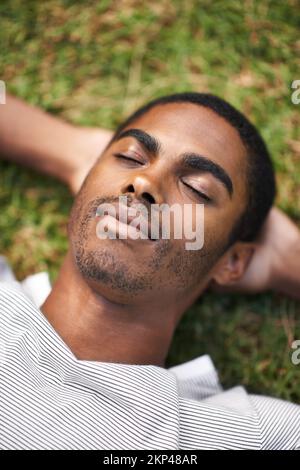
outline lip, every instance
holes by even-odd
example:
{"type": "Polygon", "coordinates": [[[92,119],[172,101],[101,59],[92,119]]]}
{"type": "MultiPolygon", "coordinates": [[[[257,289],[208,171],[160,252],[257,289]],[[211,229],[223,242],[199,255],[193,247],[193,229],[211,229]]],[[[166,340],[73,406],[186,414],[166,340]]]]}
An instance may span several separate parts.
{"type": "Polygon", "coordinates": [[[132,204],[131,206],[127,206],[123,204],[118,203],[116,204],[110,204],[115,208],[111,212],[106,210],[106,214],[100,217],[107,217],[107,221],[108,228],[111,228],[111,230],[117,232],[125,236],[120,239],[139,240],[154,243],[158,241],[158,239],[151,238],[151,226],[149,222],[149,219],[142,216],[140,216],[143,222],[140,226],[140,230],[129,224],[137,217],[137,214],[129,214],[128,210],[131,208],[135,208],[136,204],[132,204]],[[135,238],[135,234],[139,234],[141,235],[135,238]],[[114,224],[117,219],[118,223],[114,224]],[[146,224],[146,230],[144,229],[146,224]]]}

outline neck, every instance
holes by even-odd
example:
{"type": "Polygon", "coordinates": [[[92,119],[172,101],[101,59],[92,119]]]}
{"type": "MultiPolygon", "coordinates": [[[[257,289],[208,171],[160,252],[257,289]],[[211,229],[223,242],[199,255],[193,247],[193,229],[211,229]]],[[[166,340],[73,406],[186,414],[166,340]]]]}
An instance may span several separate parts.
{"type": "Polygon", "coordinates": [[[91,288],[82,277],[75,264],[70,251],[66,257],[59,274],[50,294],[41,308],[42,312],[77,358],[83,360],[132,364],[149,364],[164,367],[166,358],[176,326],[176,322],[171,310],[160,309],[145,303],[120,304],[111,301],[91,288]]]}

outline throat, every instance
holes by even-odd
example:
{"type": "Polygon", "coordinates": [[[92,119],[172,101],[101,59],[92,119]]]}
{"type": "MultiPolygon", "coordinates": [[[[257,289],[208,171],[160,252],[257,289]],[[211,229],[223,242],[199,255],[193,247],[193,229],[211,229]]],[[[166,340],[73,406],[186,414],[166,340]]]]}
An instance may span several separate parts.
{"type": "Polygon", "coordinates": [[[56,331],[62,340],[78,360],[144,365],[156,365],[165,368],[165,362],[172,338],[174,329],[165,321],[167,317],[158,314],[145,306],[137,305],[128,305],[113,303],[97,293],[82,280],[79,273],[71,269],[70,263],[66,259],[50,294],[40,309],[48,321],[56,331]]]}

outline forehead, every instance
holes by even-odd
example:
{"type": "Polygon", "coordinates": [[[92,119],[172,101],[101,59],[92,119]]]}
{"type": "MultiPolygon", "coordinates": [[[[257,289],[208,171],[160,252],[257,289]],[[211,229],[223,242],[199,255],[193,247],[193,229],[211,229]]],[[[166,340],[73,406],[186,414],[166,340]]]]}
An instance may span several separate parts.
{"type": "Polygon", "coordinates": [[[166,154],[166,156],[177,155],[186,152],[195,152],[207,157],[224,168],[232,178],[235,187],[245,187],[245,178],[247,161],[245,148],[236,129],[232,126],[223,118],[210,109],[203,106],[187,103],[170,103],[156,106],[137,119],[126,128],[138,127],[158,138],[162,145],[162,154],[166,154]]]}

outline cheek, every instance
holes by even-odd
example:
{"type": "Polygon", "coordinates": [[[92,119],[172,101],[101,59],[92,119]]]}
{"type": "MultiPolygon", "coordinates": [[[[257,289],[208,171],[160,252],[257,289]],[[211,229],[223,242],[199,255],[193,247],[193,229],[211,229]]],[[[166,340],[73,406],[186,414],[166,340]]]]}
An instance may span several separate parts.
{"type": "Polygon", "coordinates": [[[91,197],[96,197],[99,195],[111,194],[112,190],[115,194],[118,183],[118,179],[120,179],[118,173],[114,167],[113,164],[107,161],[103,158],[94,166],[88,175],[86,179],[84,184],[85,188],[89,193],[91,197]]]}
{"type": "Polygon", "coordinates": [[[175,248],[170,259],[167,267],[168,271],[168,277],[172,282],[173,286],[176,286],[177,292],[179,292],[195,289],[205,279],[213,265],[213,257],[204,252],[204,249],[197,251],[188,251],[182,246],[179,248],[175,248]]]}
{"type": "Polygon", "coordinates": [[[234,206],[230,206],[220,210],[206,210],[204,220],[204,248],[211,250],[214,248],[218,249],[217,248],[224,245],[227,241],[230,234],[237,219],[237,210],[234,206]]]}
{"type": "Polygon", "coordinates": [[[97,208],[101,202],[109,202],[114,200],[119,194],[116,179],[113,174],[106,169],[106,165],[103,169],[99,163],[89,174],[76,198],[76,205],[75,207],[78,218],[94,215],[97,208]]]}
{"type": "Polygon", "coordinates": [[[69,237],[75,234],[76,232],[78,227],[78,223],[81,218],[84,211],[86,196],[86,190],[84,184],[77,195],[73,204],[69,218],[68,227],[68,233],[69,237]]]}

